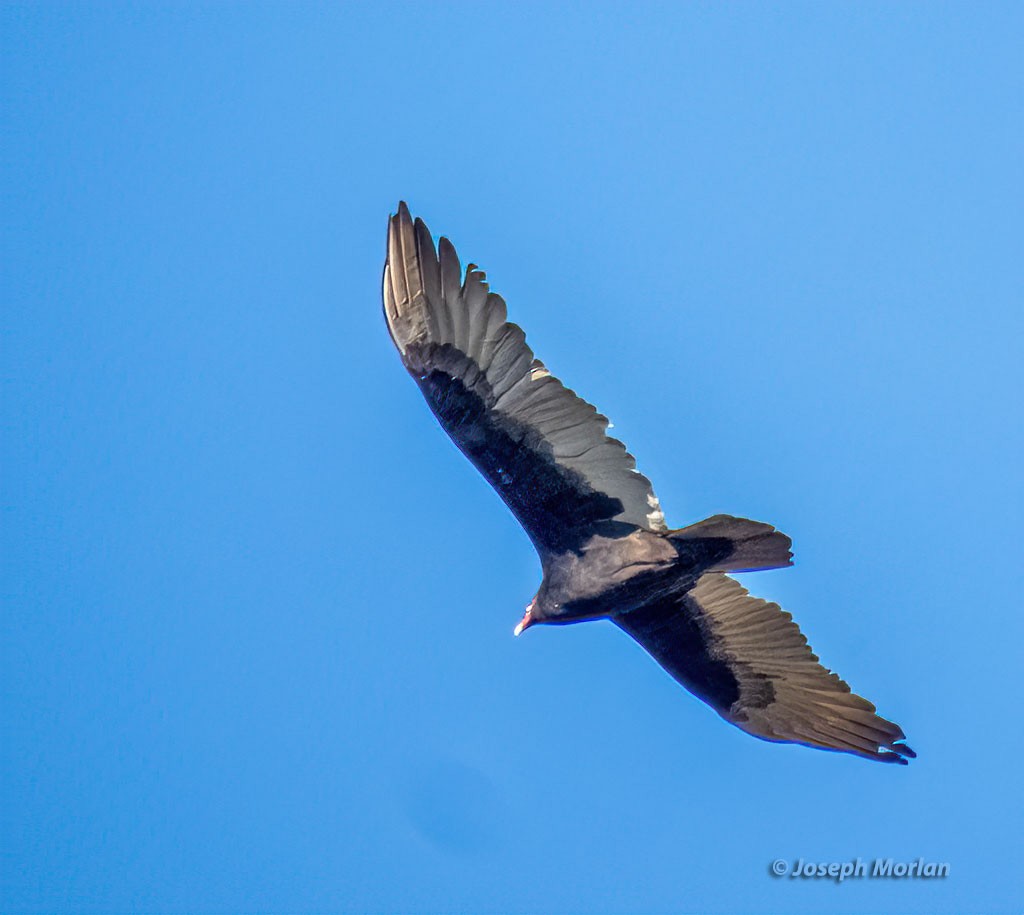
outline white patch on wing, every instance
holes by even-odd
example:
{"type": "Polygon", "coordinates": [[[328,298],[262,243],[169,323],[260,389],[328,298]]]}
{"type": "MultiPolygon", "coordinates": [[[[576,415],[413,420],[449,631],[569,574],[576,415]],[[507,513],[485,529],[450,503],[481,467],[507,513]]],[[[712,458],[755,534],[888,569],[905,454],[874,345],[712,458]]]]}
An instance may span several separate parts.
{"type": "Polygon", "coordinates": [[[665,527],[665,517],[660,508],[660,500],[652,493],[647,496],[648,504],[653,510],[647,514],[647,519],[650,526],[655,529],[659,529],[665,527]]]}

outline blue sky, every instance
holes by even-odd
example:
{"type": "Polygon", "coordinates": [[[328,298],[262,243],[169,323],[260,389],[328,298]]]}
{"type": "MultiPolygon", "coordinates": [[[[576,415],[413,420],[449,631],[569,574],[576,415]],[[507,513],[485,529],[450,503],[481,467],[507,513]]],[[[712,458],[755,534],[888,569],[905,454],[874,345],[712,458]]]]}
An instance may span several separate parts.
{"type": "Polygon", "coordinates": [[[4,5],[0,11],[3,125],[2,747],[2,909],[29,912],[451,911],[498,912],[1007,911],[1019,909],[1020,738],[1022,443],[1022,7],[1017,4],[374,5],[4,5]],[[744,577],[748,587],[790,609],[823,659],[904,728],[921,757],[906,769],[756,741],[723,723],[609,624],[535,629],[515,640],[511,632],[538,583],[539,563],[509,512],[438,428],[391,348],[379,305],[386,218],[400,198],[486,271],[541,359],[612,418],[678,527],[719,511],[770,521],[795,539],[796,568],[744,577]],[[857,857],[950,862],[945,881],[796,881],[768,876],[773,858],[839,861],[857,857]]]}

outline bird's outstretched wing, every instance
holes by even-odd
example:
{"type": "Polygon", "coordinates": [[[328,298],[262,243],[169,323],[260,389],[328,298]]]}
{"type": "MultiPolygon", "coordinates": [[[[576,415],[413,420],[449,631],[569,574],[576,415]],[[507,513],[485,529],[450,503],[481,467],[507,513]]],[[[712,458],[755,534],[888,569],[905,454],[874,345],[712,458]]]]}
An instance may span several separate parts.
{"type": "Polygon", "coordinates": [[[723,718],[756,737],[850,753],[878,761],[904,764],[916,754],[902,742],[905,734],[897,725],[877,715],[873,704],[852,693],[846,682],[823,667],[790,615],[774,603],[753,597],[737,582],[723,573],[706,573],[689,592],[612,619],[652,655],[679,682],[717,711],[723,718]]]}
{"type": "Polygon", "coordinates": [[[384,310],[391,336],[409,373],[413,376],[444,429],[509,506],[543,556],[576,548],[599,526],[616,522],[665,531],[665,520],[648,479],[635,470],[635,461],[621,442],[605,435],[609,420],[561,384],[533,355],[519,326],[507,322],[504,300],[489,291],[483,273],[470,263],[464,277],[453,245],[443,237],[437,250],[423,221],[413,221],[404,202],[389,222],[387,257],[383,281],[384,310]]]}

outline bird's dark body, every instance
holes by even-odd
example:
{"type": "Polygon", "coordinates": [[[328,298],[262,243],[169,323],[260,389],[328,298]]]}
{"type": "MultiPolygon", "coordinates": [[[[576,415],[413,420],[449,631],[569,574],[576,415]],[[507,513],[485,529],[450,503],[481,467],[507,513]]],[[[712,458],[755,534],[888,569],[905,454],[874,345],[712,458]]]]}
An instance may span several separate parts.
{"type": "Polygon", "coordinates": [[[719,713],[727,713],[740,696],[739,683],[726,661],[713,655],[716,642],[687,597],[703,573],[730,550],[719,537],[688,542],[683,550],[665,535],[638,529],[630,535],[610,540],[600,535],[593,538],[580,551],[554,557],[544,569],[544,577],[536,598],[534,614],[541,622],[564,624],[608,617],[644,645],[682,685],[698,694],[719,713]]]}
{"type": "Polygon", "coordinates": [[[606,435],[608,420],[563,385],[534,357],[520,328],[506,321],[504,301],[488,291],[483,274],[470,264],[464,278],[453,246],[443,237],[437,250],[423,222],[413,221],[403,203],[390,222],[383,297],[389,330],[405,364],[445,432],[492,486],[525,529],[540,557],[544,578],[516,633],[535,623],[562,624],[608,618],[650,653],[673,677],[731,723],[760,738],[848,752],[879,761],[902,763],[914,755],[898,726],[876,715],[874,707],[818,662],[792,618],[777,605],[753,597],[726,573],[791,566],[790,538],[765,523],[719,514],[684,529],[669,529],[649,480],[640,473],[622,443],[606,435]]]}

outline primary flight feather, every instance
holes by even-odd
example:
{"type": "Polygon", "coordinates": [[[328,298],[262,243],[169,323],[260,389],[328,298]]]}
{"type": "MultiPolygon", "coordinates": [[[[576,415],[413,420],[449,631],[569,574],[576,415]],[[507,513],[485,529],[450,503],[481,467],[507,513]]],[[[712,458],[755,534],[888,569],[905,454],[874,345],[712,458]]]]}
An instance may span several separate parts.
{"type": "Polygon", "coordinates": [[[637,641],[679,682],[727,720],[755,737],[850,753],[873,760],[904,764],[916,754],[903,742],[904,732],[819,663],[791,616],[774,603],[754,598],[729,573],[791,566],[790,539],[767,524],[720,514],[683,529],[669,530],[652,487],[622,443],[606,434],[609,421],[555,378],[533,354],[520,327],[507,321],[505,302],[489,290],[484,273],[471,264],[463,272],[453,245],[443,237],[436,248],[427,227],[401,203],[389,222],[383,296],[387,326],[403,362],[446,432],[509,506],[536,547],[543,567],[543,580],[515,634],[537,623],[562,624],[608,618],[637,641]]]}

